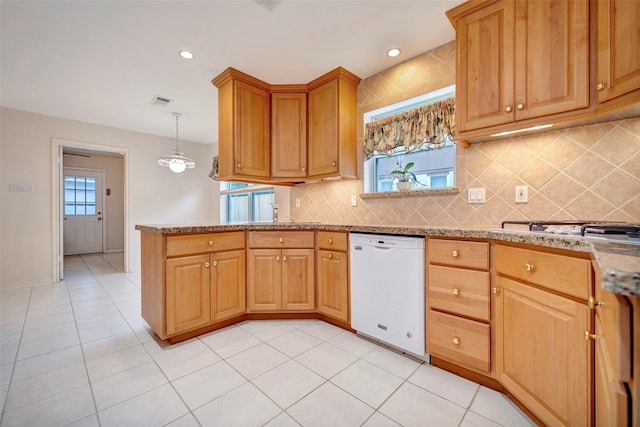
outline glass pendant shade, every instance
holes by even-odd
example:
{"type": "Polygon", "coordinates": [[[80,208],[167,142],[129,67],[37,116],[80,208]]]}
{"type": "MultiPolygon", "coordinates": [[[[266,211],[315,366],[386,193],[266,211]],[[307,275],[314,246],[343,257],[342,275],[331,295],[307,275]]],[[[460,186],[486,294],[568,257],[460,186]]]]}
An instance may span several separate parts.
{"type": "Polygon", "coordinates": [[[180,113],[172,113],[176,118],[176,149],[169,155],[163,156],[158,159],[158,164],[164,167],[169,167],[170,170],[175,173],[182,173],[185,169],[190,168],[188,169],[195,168],[195,162],[191,159],[184,156],[182,152],[179,151],[178,144],[178,120],[181,115],[180,113]]]}

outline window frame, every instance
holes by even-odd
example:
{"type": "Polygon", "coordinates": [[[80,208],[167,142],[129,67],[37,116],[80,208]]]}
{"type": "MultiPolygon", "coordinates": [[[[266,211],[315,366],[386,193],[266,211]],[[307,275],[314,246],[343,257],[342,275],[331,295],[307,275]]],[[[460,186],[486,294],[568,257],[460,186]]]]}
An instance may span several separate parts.
{"type": "Polygon", "coordinates": [[[256,213],[254,207],[254,202],[256,194],[262,194],[271,193],[273,196],[273,203],[275,203],[275,190],[274,186],[258,184],[247,184],[240,187],[229,189],[232,184],[243,184],[245,183],[228,182],[224,181],[220,183],[220,203],[221,223],[229,224],[238,223],[263,222],[272,222],[274,218],[264,219],[255,219],[256,213]],[[229,202],[231,196],[237,197],[243,194],[247,194],[248,199],[247,206],[247,221],[231,221],[229,217],[231,205],[229,202]]]}

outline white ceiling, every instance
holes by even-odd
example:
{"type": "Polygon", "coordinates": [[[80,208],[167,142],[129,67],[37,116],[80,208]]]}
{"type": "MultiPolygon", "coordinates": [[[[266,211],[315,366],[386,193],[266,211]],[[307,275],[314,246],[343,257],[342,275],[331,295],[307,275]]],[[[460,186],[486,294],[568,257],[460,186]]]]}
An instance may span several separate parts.
{"type": "Polygon", "coordinates": [[[454,32],[444,13],[463,0],[368,1],[284,0],[270,12],[251,0],[217,1],[1,1],[0,5],[1,81],[1,106],[169,137],[175,137],[175,120],[171,115],[172,110],[181,112],[180,139],[206,143],[217,143],[217,89],[210,83],[213,78],[230,66],[272,84],[305,83],[341,65],[362,79],[454,39],[454,32]],[[175,100],[166,108],[148,105],[155,94],[175,100]],[[177,56],[180,49],[192,50],[197,58],[187,62],[177,56]],[[384,53],[391,47],[402,48],[401,56],[389,59],[384,53]]]}

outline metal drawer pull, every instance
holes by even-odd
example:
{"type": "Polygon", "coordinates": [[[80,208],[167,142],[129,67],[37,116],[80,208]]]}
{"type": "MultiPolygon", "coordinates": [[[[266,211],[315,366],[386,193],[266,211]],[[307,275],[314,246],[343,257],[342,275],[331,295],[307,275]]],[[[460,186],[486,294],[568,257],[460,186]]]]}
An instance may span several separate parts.
{"type": "Polygon", "coordinates": [[[454,294],[452,295],[458,296],[459,294],[459,289],[455,288],[454,288],[452,292],[454,294]]]}
{"type": "Polygon", "coordinates": [[[453,250],[452,253],[452,255],[454,258],[459,256],[459,252],[457,250],[453,250]]]}
{"type": "Polygon", "coordinates": [[[458,337],[454,337],[453,340],[452,339],[454,345],[459,345],[460,343],[460,341],[458,337]]]}
{"type": "Polygon", "coordinates": [[[214,241],[213,240],[209,240],[208,243],[209,246],[213,246],[214,245],[214,241]]]}
{"type": "Polygon", "coordinates": [[[492,293],[494,294],[498,294],[500,291],[500,289],[496,287],[493,287],[492,289],[492,293]]]}
{"type": "Polygon", "coordinates": [[[529,272],[534,271],[535,267],[534,265],[529,263],[525,263],[524,266],[525,270],[529,272]]]}
{"type": "Polygon", "coordinates": [[[591,339],[595,340],[596,339],[599,337],[595,334],[591,334],[588,330],[585,330],[584,335],[586,341],[588,341],[591,339]]]}

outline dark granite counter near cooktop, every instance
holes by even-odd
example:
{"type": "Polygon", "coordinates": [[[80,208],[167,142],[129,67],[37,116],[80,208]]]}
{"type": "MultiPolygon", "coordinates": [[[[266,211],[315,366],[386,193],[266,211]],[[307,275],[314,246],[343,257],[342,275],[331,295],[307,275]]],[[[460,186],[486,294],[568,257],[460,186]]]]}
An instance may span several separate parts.
{"type": "Polygon", "coordinates": [[[442,227],[401,225],[360,225],[330,224],[307,222],[258,222],[254,223],[210,225],[136,225],[136,230],[156,234],[183,234],[228,231],[257,230],[309,230],[342,231],[387,234],[393,234],[470,239],[489,239],[497,241],[514,242],[531,245],[592,253],[602,274],[602,287],[608,291],[629,296],[640,296],[640,244],[618,244],[602,242],[594,242],[581,237],[552,235],[481,228],[442,227]]]}

